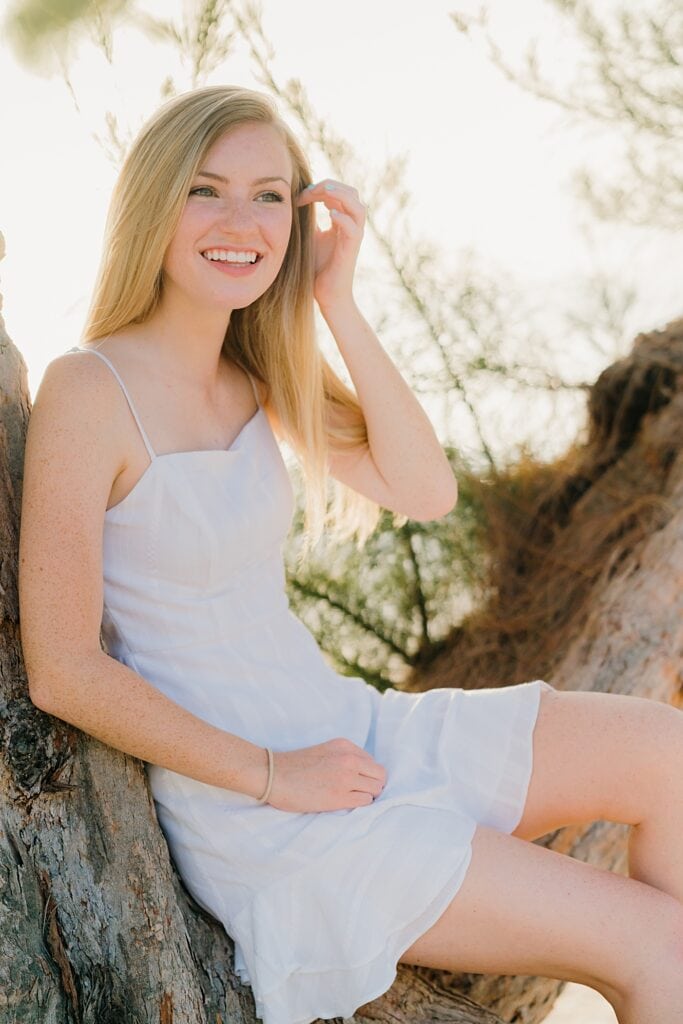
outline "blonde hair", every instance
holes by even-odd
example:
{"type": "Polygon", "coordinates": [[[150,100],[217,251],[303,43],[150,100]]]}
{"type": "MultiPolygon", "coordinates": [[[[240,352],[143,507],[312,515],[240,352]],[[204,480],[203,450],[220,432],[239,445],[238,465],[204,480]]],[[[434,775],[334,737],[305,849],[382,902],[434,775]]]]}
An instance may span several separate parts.
{"type": "MultiPolygon", "coordinates": [[[[223,345],[225,355],[263,382],[286,439],[303,465],[306,497],[302,554],[313,547],[328,526],[340,540],[355,537],[360,548],[376,526],[381,512],[379,505],[328,477],[327,450],[347,451],[368,445],[366,424],[358,399],[334,371],[320,351],[316,338],[313,295],[315,214],[313,205],[294,206],[290,239],[279,274],[263,295],[245,308],[232,310],[223,345]],[[331,426],[327,415],[336,408],[343,411],[350,425],[342,429],[331,426]],[[327,483],[331,479],[334,497],[328,508],[327,483]]],[[[163,290],[162,261],[180,220],[191,183],[210,147],[223,135],[241,124],[257,122],[275,127],[287,148],[293,165],[292,200],[312,179],[310,167],[300,144],[267,95],[237,86],[209,86],[186,92],[164,103],[143,125],[126,156],[112,194],[106,223],[103,252],[81,340],[90,341],[108,336],[130,324],[145,322],[157,307],[163,290]]]]}

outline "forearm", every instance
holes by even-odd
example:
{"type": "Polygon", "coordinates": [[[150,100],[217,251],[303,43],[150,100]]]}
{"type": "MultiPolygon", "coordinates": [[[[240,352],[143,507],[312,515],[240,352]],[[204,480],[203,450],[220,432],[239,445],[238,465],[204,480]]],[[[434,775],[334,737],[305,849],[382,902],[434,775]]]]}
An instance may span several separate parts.
{"type": "Polygon", "coordinates": [[[47,712],[73,725],[104,743],[144,760],[205,783],[257,797],[264,791],[267,779],[267,756],[264,748],[214,726],[179,705],[134,671],[102,651],[70,663],[68,668],[52,669],[53,677],[42,688],[40,697],[31,694],[33,702],[47,712]]]}
{"type": "Polygon", "coordinates": [[[457,483],[443,448],[427,415],[367,321],[353,302],[330,309],[320,308],[347,366],[367,424],[368,442],[374,463],[388,485],[396,495],[397,503],[410,504],[416,494],[443,494],[443,502],[450,510],[457,497],[457,483]]]}

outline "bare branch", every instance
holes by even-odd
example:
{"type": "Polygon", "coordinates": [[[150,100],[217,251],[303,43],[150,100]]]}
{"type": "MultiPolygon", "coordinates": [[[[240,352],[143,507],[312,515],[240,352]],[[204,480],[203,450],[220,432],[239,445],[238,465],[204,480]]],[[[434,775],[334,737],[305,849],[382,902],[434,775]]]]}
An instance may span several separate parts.
{"type": "Polygon", "coordinates": [[[530,43],[524,68],[514,68],[505,58],[488,28],[489,20],[485,9],[475,18],[452,13],[451,20],[460,33],[471,38],[477,32],[483,40],[489,60],[507,80],[527,92],[579,117],[600,122],[619,135],[625,144],[624,171],[613,176],[612,183],[597,185],[586,167],[577,172],[575,183],[577,193],[600,219],[622,220],[635,225],[654,224],[672,231],[683,225],[683,152],[683,11],[678,0],[658,0],[657,9],[633,11],[624,5],[601,20],[587,0],[547,0],[573,27],[587,57],[574,81],[557,86],[541,73],[537,42],[530,43]]]}

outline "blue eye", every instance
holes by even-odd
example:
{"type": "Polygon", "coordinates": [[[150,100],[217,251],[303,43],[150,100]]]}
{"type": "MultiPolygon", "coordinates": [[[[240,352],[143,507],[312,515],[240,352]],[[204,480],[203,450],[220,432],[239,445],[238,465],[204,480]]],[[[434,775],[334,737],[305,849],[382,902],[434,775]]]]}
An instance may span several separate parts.
{"type": "MultiPolygon", "coordinates": [[[[215,189],[211,186],[197,186],[190,190],[190,195],[199,194],[203,192],[212,195],[217,194],[215,189]]],[[[281,194],[274,191],[267,191],[269,192],[262,193],[260,197],[272,197],[267,201],[272,202],[283,202],[284,200],[281,194]]]]}

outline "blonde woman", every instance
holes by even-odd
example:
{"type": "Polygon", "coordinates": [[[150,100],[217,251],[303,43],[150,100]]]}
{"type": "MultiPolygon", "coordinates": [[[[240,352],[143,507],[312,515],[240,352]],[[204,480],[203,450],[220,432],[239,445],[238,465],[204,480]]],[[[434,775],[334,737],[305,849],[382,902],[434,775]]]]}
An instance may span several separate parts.
{"type": "Polygon", "coordinates": [[[288,608],[281,551],[293,514],[293,491],[278,442],[286,441],[301,459],[307,486],[306,525],[309,545],[326,526],[362,539],[372,530],[380,507],[420,521],[445,515],[456,504],[456,481],[429,420],[354,303],[353,279],[366,213],[355,187],[328,179],[313,182],[306,156],[266,95],[228,86],[202,88],[171,99],[143,126],[123,165],[112,199],[99,273],[80,346],[51,360],[36,395],[27,438],[20,553],[21,640],[34,704],[145,763],[161,828],[188,891],[234,938],[236,970],[252,988],[264,1024],[297,1024],[352,1013],[391,987],[399,961],[454,970],[532,974],[577,980],[605,994],[624,1024],[668,1024],[683,1002],[683,732],[681,714],[666,705],[626,696],[559,692],[540,680],[500,689],[435,689],[423,694],[380,692],[359,677],[343,677],[331,670],[310,633],[288,608]],[[598,818],[631,823],[631,879],[600,870],[528,842],[557,827],[598,818]],[[321,355],[314,334],[314,301],[329,325],[354,385],[348,389],[321,355]],[[330,229],[315,227],[315,203],[330,211],[330,229]],[[332,509],[325,505],[328,475],[337,490],[332,509]]]}

